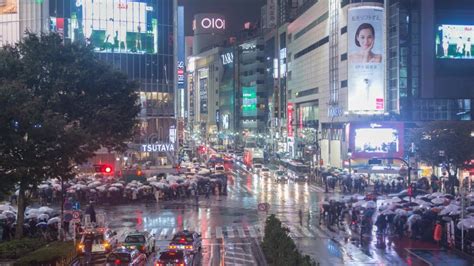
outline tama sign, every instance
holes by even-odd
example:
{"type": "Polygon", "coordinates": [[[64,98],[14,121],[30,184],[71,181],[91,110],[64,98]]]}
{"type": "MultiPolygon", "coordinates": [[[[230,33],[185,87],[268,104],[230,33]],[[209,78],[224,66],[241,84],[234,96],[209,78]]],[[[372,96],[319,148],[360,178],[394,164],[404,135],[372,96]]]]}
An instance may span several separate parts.
{"type": "Polygon", "coordinates": [[[174,144],[166,143],[164,144],[142,144],[140,150],[143,152],[167,152],[174,151],[175,149],[174,144]]]}
{"type": "Polygon", "coordinates": [[[196,14],[193,23],[193,29],[195,33],[205,33],[215,31],[224,31],[226,28],[226,22],[225,18],[221,15],[217,14],[196,14]]]}

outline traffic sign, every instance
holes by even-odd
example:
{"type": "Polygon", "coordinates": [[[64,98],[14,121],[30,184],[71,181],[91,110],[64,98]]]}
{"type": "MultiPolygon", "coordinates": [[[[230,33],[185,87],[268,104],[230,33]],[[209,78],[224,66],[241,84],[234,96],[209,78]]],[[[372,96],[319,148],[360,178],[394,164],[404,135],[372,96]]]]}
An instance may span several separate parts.
{"type": "Polygon", "coordinates": [[[267,203],[259,203],[258,206],[258,210],[261,211],[268,211],[268,210],[270,207],[271,206],[267,203]]]}
{"type": "Polygon", "coordinates": [[[80,202],[75,202],[72,207],[73,210],[80,210],[80,202]]]}
{"type": "Polygon", "coordinates": [[[78,211],[73,211],[72,214],[73,219],[79,219],[80,221],[80,212],[78,211]]]}

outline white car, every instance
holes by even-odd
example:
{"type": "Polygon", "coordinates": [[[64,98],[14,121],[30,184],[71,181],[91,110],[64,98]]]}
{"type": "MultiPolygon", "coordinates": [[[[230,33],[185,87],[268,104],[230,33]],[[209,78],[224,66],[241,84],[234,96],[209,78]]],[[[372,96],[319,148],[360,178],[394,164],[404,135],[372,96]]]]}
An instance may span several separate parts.
{"type": "Polygon", "coordinates": [[[282,170],[278,170],[273,173],[273,177],[276,182],[286,182],[288,181],[288,177],[287,172],[286,172],[282,170]]]}
{"type": "Polygon", "coordinates": [[[262,177],[269,177],[270,175],[270,170],[268,168],[265,167],[261,168],[261,169],[259,173],[262,177]]]}
{"type": "Polygon", "coordinates": [[[253,173],[258,174],[259,174],[259,172],[263,167],[263,165],[259,164],[254,164],[252,168],[253,173]]]}

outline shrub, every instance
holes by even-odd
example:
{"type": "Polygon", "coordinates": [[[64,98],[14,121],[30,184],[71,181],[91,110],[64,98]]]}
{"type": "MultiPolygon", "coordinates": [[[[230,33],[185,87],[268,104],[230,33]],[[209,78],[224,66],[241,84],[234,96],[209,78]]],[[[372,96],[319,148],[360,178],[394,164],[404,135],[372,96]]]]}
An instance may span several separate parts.
{"type": "Polygon", "coordinates": [[[31,252],[45,245],[47,243],[43,240],[38,238],[23,238],[23,239],[7,241],[7,242],[0,243],[0,259],[4,260],[8,260],[17,259],[21,256],[31,252]]]}
{"type": "Polygon", "coordinates": [[[266,219],[265,232],[262,244],[262,249],[268,264],[276,266],[298,265],[305,266],[315,265],[315,262],[308,256],[303,256],[297,249],[295,243],[289,235],[289,229],[282,226],[281,221],[272,214],[266,219]]]}
{"type": "Polygon", "coordinates": [[[55,265],[59,260],[63,260],[75,255],[75,250],[74,245],[72,241],[66,242],[53,242],[22,257],[16,261],[14,265],[55,265]]]}

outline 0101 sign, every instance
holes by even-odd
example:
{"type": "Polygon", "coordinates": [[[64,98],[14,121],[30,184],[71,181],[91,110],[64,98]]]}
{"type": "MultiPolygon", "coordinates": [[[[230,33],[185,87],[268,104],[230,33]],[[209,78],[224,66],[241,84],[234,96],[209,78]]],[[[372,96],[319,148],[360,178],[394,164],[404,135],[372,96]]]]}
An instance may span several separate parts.
{"type": "Polygon", "coordinates": [[[221,18],[211,18],[205,17],[204,19],[203,17],[200,23],[202,28],[207,29],[220,29],[224,30],[225,28],[225,20],[221,18]]]}

